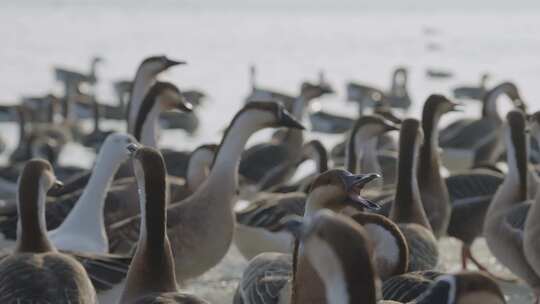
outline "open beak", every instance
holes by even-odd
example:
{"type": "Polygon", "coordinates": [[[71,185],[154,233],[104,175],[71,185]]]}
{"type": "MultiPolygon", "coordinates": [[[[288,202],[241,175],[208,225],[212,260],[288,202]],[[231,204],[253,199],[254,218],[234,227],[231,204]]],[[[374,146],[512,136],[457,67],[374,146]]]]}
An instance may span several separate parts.
{"type": "Polygon", "coordinates": [[[139,145],[135,143],[130,143],[132,144],[129,144],[126,148],[131,155],[132,155],[138,150],[140,146],[139,145]]]}
{"type": "Polygon", "coordinates": [[[298,129],[305,130],[305,127],[295,118],[288,112],[285,110],[283,110],[280,116],[281,116],[278,125],[284,127],[298,129]]]}
{"type": "Polygon", "coordinates": [[[357,209],[361,209],[365,208],[377,210],[381,208],[380,205],[367,199],[363,197],[360,193],[364,186],[376,178],[380,178],[379,174],[372,173],[370,174],[348,175],[343,177],[346,186],[346,190],[348,194],[348,200],[345,202],[357,209]]]}

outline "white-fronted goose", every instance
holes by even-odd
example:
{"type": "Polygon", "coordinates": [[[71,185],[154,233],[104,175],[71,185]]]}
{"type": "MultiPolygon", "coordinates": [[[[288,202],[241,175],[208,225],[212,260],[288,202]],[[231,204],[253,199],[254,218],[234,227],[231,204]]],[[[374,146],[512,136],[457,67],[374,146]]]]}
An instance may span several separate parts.
{"type": "MultiPolygon", "coordinates": [[[[246,105],[233,119],[225,133],[209,176],[193,195],[182,201],[171,204],[168,208],[168,231],[172,244],[178,281],[183,282],[187,279],[199,276],[217,264],[226,253],[232,241],[235,220],[233,210],[238,184],[238,167],[243,148],[250,136],[256,131],[270,127],[304,128],[281,105],[271,102],[253,102],[246,105]]],[[[111,245],[115,243],[120,247],[129,248],[136,242],[139,223],[139,216],[122,221],[110,227],[110,233],[111,245]]]]}
{"type": "Polygon", "coordinates": [[[127,276],[126,283],[120,302],[126,304],[164,303],[193,304],[202,304],[207,302],[195,296],[178,291],[173,254],[171,248],[171,244],[167,235],[167,181],[164,161],[159,152],[152,148],[131,146],[127,148],[133,153],[135,175],[140,191],[140,199],[141,220],[138,244],[127,276]]]}
{"type": "Polygon", "coordinates": [[[504,136],[507,154],[508,171],[502,184],[497,191],[488,209],[484,223],[484,235],[489,249],[499,262],[508,268],[518,277],[525,281],[527,285],[531,287],[537,298],[537,303],[540,295],[540,276],[526,258],[524,247],[524,228],[527,216],[531,203],[528,199],[527,189],[528,185],[528,139],[525,133],[526,127],[525,115],[521,111],[513,110],[508,113],[504,130],[504,136]]]}
{"type": "Polygon", "coordinates": [[[440,145],[443,150],[443,163],[451,170],[468,169],[472,167],[476,164],[489,163],[495,163],[498,159],[502,151],[501,133],[500,130],[503,121],[498,112],[497,104],[500,96],[504,94],[510,98],[515,106],[524,109],[525,105],[516,86],[510,82],[505,82],[495,87],[486,93],[483,100],[482,117],[475,121],[468,124],[461,128],[454,129],[454,132],[448,132],[442,131],[440,137],[440,145]]]}
{"type": "Polygon", "coordinates": [[[397,223],[407,240],[410,253],[409,268],[410,271],[424,270],[430,270],[437,266],[438,260],[438,247],[421,200],[421,196],[418,184],[417,176],[418,166],[418,154],[421,143],[423,139],[423,133],[418,120],[412,119],[405,119],[401,125],[401,129],[399,141],[398,176],[396,191],[390,212],[390,219],[397,223]]]}
{"type": "Polygon", "coordinates": [[[45,227],[45,216],[44,212],[46,192],[57,183],[52,167],[48,162],[40,160],[31,160],[25,165],[19,183],[18,206],[20,217],[17,241],[15,252],[4,258],[0,263],[0,300],[4,303],[26,302],[30,303],[53,302],[80,303],[96,303],[96,292],[85,270],[80,263],[71,257],[57,251],[48,238],[45,227]]]}

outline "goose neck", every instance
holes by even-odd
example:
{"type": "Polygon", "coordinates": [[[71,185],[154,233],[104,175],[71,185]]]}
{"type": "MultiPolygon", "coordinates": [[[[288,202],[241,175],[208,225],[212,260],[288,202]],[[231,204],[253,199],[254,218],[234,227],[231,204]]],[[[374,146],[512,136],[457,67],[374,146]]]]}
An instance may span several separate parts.
{"type": "Polygon", "coordinates": [[[151,108],[149,112],[139,114],[144,116],[142,119],[138,119],[137,124],[141,124],[141,126],[137,125],[135,129],[135,136],[140,142],[142,144],[146,146],[157,148],[157,144],[159,136],[159,125],[160,107],[156,102],[151,108]]]}
{"type": "Polygon", "coordinates": [[[43,186],[42,177],[37,181],[31,181],[32,177],[28,178],[23,177],[20,181],[18,196],[18,209],[19,219],[17,229],[17,239],[16,252],[27,252],[38,253],[55,251],[54,247],[50,242],[47,236],[46,222],[45,217],[45,209],[46,191],[43,186]]]}
{"type": "Polygon", "coordinates": [[[442,114],[437,111],[429,112],[431,111],[424,111],[422,122],[422,127],[424,134],[424,140],[419,152],[419,173],[421,181],[427,181],[422,178],[428,174],[432,176],[435,175],[440,177],[439,169],[440,167],[440,161],[438,151],[439,146],[438,143],[438,124],[442,114]]]}
{"type": "Polygon", "coordinates": [[[143,99],[154,83],[156,75],[144,71],[144,67],[138,70],[133,83],[132,89],[128,106],[128,119],[127,123],[128,127],[128,133],[133,134],[137,118],[143,99]]]}

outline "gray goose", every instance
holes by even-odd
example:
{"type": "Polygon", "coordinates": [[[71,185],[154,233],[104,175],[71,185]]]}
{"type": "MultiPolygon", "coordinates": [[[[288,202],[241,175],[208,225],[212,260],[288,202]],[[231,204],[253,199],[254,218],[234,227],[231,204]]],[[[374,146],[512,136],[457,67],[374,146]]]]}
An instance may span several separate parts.
{"type": "MultiPolygon", "coordinates": [[[[281,105],[271,102],[251,102],[239,111],[232,121],[224,135],[218,151],[210,174],[204,183],[189,197],[179,202],[174,202],[167,208],[168,224],[168,231],[175,257],[175,264],[177,271],[177,279],[181,282],[199,276],[220,262],[226,253],[232,241],[235,221],[233,207],[236,200],[238,181],[238,167],[240,160],[241,152],[250,136],[255,132],[264,128],[273,127],[303,128],[281,105]]],[[[110,244],[129,251],[138,238],[137,232],[140,222],[139,215],[116,223],[110,227],[110,244]]]]}
{"type": "Polygon", "coordinates": [[[140,191],[140,199],[141,220],[138,244],[127,276],[125,288],[122,294],[120,302],[126,304],[174,303],[183,304],[203,304],[207,302],[193,295],[179,292],[178,290],[174,266],[174,260],[170,242],[166,232],[167,222],[167,181],[164,161],[159,152],[153,148],[145,147],[139,148],[134,145],[127,148],[133,153],[134,171],[140,191]]]}
{"type": "Polygon", "coordinates": [[[418,163],[418,151],[423,138],[423,133],[418,120],[412,119],[406,119],[402,122],[399,143],[398,178],[394,200],[391,206],[389,218],[397,224],[402,231],[407,241],[410,253],[409,271],[430,270],[437,266],[439,253],[437,243],[422,203],[417,179],[418,163]]]}
{"type": "Polygon", "coordinates": [[[85,270],[80,263],[68,255],[58,252],[48,239],[45,228],[44,208],[46,192],[57,184],[51,165],[47,161],[37,160],[31,160],[26,164],[21,176],[18,198],[18,206],[20,217],[16,250],[0,261],[0,300],[4,303],[27,302],[47,302],[96,303],[96,292],[85,270]]]}
{"type": "Polygon", "coordinates": [[[502,184],[497,191],[488,209],[484,223],[484,235],[489,249],[499,262],[509,269],[529,286],[535,294],[537,304],[540,296],[540,276],[535,270],[536,264],[531,264],[525,253],[525,242],[530,240],[525,238],[525,223],[530,222],[527,218],[532,203],[528,198],[528,157],[528,138],[526,134],[526,122],[525,115],[520,111],[514,110],[507,113],[507,123],[504,127],[504,137],[507,148],[507,155],[508,171],[502,184]]]}
{"type": "Polygon", "coordinates": [[[443,150],[443,159],[446,166],[452,170],[463,169],[467,169],[479,164],[486,163],[495,163],[498,159],[500,155],[502,147],[500,135],[500,130],[503,121],[497,110],[497,104],[499,97],[503,94],[507,95],[512,101],[515,106],[524,110],[525,105],[515,84],[509,82],[505,82],[498,85],[486,93],[483,100],[482,117],[475,121],[467,124],[461,128],[454,128],[453,131],[441,131],[440,140],[440,145],[443,150]]]}

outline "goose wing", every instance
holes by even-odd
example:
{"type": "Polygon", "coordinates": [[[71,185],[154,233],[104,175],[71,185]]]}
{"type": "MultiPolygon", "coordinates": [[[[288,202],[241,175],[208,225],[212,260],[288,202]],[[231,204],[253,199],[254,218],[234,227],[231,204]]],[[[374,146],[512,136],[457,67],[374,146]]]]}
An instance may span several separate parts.
{"type": "Polygon", "coordinates": [[[236,213],[237,222],[243,225],[262,228],[269,227],[277,224],[284,216],[293,214],[300,216],[304,215],[306,195],[303,193],[290,193],[286,194],[273,194],[255,201],[246,208],[236,213]]]}
{"type": "Polygon", "coordinates": [[[234,304],[244,303],[245,304],[274,304],[279,303],[280,295],[288,283],[292,275],[292,256],[288,254],[274,253],[264,253],[253,258],[247,267],[244,272],[236,294],[234,304]]]}
{"type": "Polygon", "coordinates": [[[471,172],[473,173],[455,174],[445,179],[446,184],[448,189],[453,208],[460,208],[472,204],[481,203],[488,199],[492,198],[505,178],[500,174],[481,173],[471,172]]]}
{"type": "Polygon", "coordinates": [[[122,282],[127,275],[132,258],[131,256],[122,255],[106,254],[97,255],[95,254],[87,254],[78,252],[62,251],[65,253],[75,258],[85,269],[95,289],[99,292],[111,289],[116,285],[122,282]]]}
{"type": "Polygon", "coordinates": [[[245,151],[242,155],[242,159],[240,163],[239,172],[241,175],[251,183],[258,183],[267,175],[269,171],[281,165],[287,161],[288,155],[286,147],[278,144],[260,144],[262,145],[257,145],[245,151]]]}
{"type": "Polygon", "coordinates": [[[483,119],[464,125],[453,137],[440,139],[440,146],[443,148],[470,149],[472,147],[476,147],[490,141],[496,137],[498,126],[494,121],[483,119]]]}
{"type": "Polygon", "coordinates": [[[505,226],[512,231],[517,232],[523,241],[523,236],[526,218],[528,213],[531,206],[531,202],[525,202],[515,206],[508,211],[504,219],[505,226]]]}
{"type": "Polygon", "coordinates": [[[397,276],[392,277],[383,282],[382,291],[384,301],[385,300],[396,301],[400,303],[407,303],[416,299],[431,287],[434,281],[441,273],[434,271],[425,271],[421,272],[412,272],[397,276]]]}

